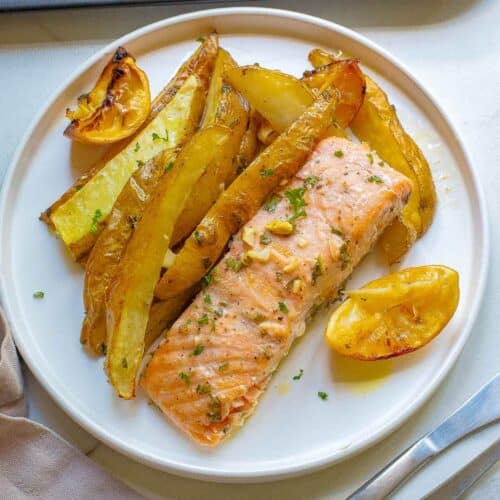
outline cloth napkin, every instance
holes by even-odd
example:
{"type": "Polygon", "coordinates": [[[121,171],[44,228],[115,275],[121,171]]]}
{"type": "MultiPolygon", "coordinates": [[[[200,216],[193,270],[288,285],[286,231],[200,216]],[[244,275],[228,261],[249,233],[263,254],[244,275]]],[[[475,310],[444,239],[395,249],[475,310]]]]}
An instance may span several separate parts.
{"type": "Polygon", "coordinates": [[[19,361],[7,322],[0,307],[0,498],[12,500],[32,498],[43,499],[107,499],[133,499],[144,498],[106,473],[82,453],[45,427],[27,419],[27,407],[23,392],[23,383],[19,361]]]}

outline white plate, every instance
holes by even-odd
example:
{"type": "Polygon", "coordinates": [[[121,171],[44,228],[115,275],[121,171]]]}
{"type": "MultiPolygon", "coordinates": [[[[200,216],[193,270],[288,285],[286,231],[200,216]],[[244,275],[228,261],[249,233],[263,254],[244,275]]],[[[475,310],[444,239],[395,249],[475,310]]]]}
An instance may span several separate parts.
{"type": "MultiPolygon", "coordinates": [[[[16,343],[32,371],[57,402],[82,426],[112,447],[146,464],[182,475],[222,481],[248,481],[284,477],[324,467],[364,449],[398,427],[426,401],[454,363],[471,330],[483,292],[488,260],[488,236],[484,200],[475,174],[459,139],[442,110],[409,72],[384,51],[356,33],[326,21],[296,13],[256,8],[235,8],[200,12],[168,19],[136,31],[107,46],[76,71],[38,115],[17,152],[5,182],[0,214],[0,257],[3,300],[14,331],[16,343]],[[251,420],[231,440],[216,449],[202,449],[189,441],[140,396],[133,402],[115,399],[99,362],[87,357],[78,342],[82,313],[82,269],[71,261],[61,244],[36,217],[70,185],[79,171],[91,164],[97,153],[90,148],[70,143],[63,135],[65,107],[74,104],[75,97],[91,87],[106,60],[118,45],[126,45],[149,75],[154,95],[198,44],[194,40],[215,27],[221,36],[221,43],[242,64],[259,63],[299,75],[307,66],[307,53],[312,47],[339,48],[361,59],[388,92],[406,126],[428,156],[437,184],[439,204],[435,221],[426,236],[416,244],[402,265],[447,264],[461,272],[461,299],[458,311],[443,333],[425,349],[392,361],[367,364],[346,361],[331,354],[322,337],[326,314],[320,314],[278,370],[251,420]],[[43,300],[35,300],[31,294],[39,289],[47,292],[43,300]],[[317,398],[318,390],[329,393],[328,402],[317,398]],[[300,369],[305,370],[301,381],[291,380],[300,369]]],[[[351,280],[352,287],[388,272],[371,257],[364,261],[351,280]]]]}

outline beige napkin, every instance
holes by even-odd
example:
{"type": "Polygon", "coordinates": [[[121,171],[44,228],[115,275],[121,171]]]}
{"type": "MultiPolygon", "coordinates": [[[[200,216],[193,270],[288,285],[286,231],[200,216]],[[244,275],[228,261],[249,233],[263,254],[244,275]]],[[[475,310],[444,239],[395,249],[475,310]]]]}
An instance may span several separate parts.
{"type": "Polygon", "coordinates": [[[11,500],[31,498],[44,499],[134,499],[143,498],[120,482],[115,480],[79,451],[46,428],[26,418],[27,408],[23,393],[23,382],[16,350],[2,310],[0,308],[0,497],[11,500]]]}

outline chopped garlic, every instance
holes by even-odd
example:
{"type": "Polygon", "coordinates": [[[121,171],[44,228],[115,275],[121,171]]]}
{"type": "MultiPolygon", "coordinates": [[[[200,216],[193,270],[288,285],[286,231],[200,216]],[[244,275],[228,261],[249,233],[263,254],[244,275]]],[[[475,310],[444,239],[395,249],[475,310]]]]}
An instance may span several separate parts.
{"type": "Polygon", "coordinates": [[[263,332],[278,336],[282,336],[286,335],[287,331],[287,328],[283,325],[276,322],[268,321],[264,321],[259,324],[259,327],[263,332]]]}
{"type": "Polygon", "coordinates": [[[172,250],[168,249],[166,253],[162,264],[164,268],[168,268],[171,267],[174,262],[176,255],[172,250]]]}
{"type": "Polygon", "coordinates": [[[308,239],[302,237],[298,237],[297,240],[297,246],[300,248],[304,248],[309,244],[309,240],[306,240],[308,239]]]}
{"type": "Polygon", "coordinates": [[[273,220],[267,224],[265,228],[269,231],[274,234],[283,235],[289,235],[293,233],[295,227],[291,223],[287,221],[273,220]]]}
{"type": "Polygon", "coordinates": [[[293,293],[298,294],[299,294],[302,292],[303,288],[303,284],[302,280],[298,279],[294,279],[292,285],[292,289],[293,293]]]}
{"type": "Polygon", "coordinates": [[[252,247],[256,246],[257,240],[257,235],[256,230],[252,227],[246,227],[246,225],[243,229],[242,238],[243,241],[251,247],[252,247]]]}
{"type": "Polygon", "coordinates": [[[270,248],[267,247],[261,250],[250,250],[246,252],[243,257],[243,261],[245,264],[252,260],[259,262],[264,263],[268,262],[270,258],[270,248]]]}
{"type": "Polygon", "coordinates": [[[288,259],[288,263],[283,267],[284,272],[289,273],[290,273],[296,270],[300,264],[300,260],[296,257],[290,257],[292,258],[288,259]]]}

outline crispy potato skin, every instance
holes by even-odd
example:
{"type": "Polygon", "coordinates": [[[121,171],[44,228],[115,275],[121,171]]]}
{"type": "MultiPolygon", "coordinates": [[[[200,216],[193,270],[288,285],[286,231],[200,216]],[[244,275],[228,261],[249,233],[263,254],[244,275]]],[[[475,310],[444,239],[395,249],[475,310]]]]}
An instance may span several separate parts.
{"type": "Polygon", "coordinates": [[[85,269],[84,294],[84,303],[86,314],[82,325],[81,340],[91,354],[96,355],[104,354],[106,350],[105,296],[115,276],[122,256],[126,246],[142,214],[144,207],[151,194],[164,174],[165,166],[176,160],[177,150],[166,150],[156,157],[149,161],[135,173],[120,194],[111,213],[106,226],[98,238],[89,255],[85,269]]]}
{"type": "MultiPolygon", "coordinates": [[[[53,228],[53,224],[51,220],[51,214],[64,204],[91,179],[113,158],[126,147],[134,142],[136,136],[155,119],[160,112],[172,99],[188,78],[194,73],[207,88],[217,53],[218,45],[218,36],[214,33],[207,37],[195,53],[181,67],[173,78],[162,90],[152,102],[149,116],[133,136],[113,144],[105,154],[91,167],[89,171],[81,176],[62,196],[40,215],[40,219],[53,228]]],[[[68,249],[75,259],[81,259],[92,247],[96,240],[98,232],[94,234],[89,233],[79,240],[69,245],[68,249]]]]}
{"type": "Polygon", "coordinates": [[[436,194],[431,172],[428,164],[424,156],[412,138],[407,134],[399,121],[396,112],[383,91],[371,78],[366,77],[367,91],[363,105],[351,125],[351,129],[360,140],[368,142],[378,153],[381,158],[394,168],[404,174],[412,180],[414,188],[408,204],[397,221],[389,227],[381,238],[381,245],[385,252],[389,263],[398,262],[409,249],[416,239],[424,234],[432,222],[436,204],[436,194]]]}
{"type": "Polygon", "coordinates": [[[349,297],[330,317],[325,334],[330,347],[342,355],[364,361],[371,361],[399,356],[419,349],[435,338],[444,328],[455,313],[459,300],[459,277],[457,272],[445,266],[430,265],[405,269],[373,281],[353,292],[346,292],[349,297]]]}
{"type": "Polygon", "coordinates": [[[233,87],[224,84],[222,77],[223,73],[229,68],[235,66],[235,62],[225,50],[219,49],[209,90],[202,124],[202,128],[213,125],[219,125],[231,128],[233,132],[229,141],[219,152],[217,161],[210,172],[208,171],[200,178],[196,188],[196,196],[189,199],[184,210],[176,224],[172,240],[172,247],[187,237],[195,228],[226,187],[234,180],[237,174],[238,166],[237,156],[243,136],[247,128],[249,112],[247,104],[233,87]]]}
{"type": "Polygon", "coordinates": [[[143,215],[136,227],[123,255],[106,299],[106,320],[108,336],[107,358],[105,366],[110,381],[119,396],[128,399],[135,396],[135,380],[144,353],[147,324],[155,286],[158,280],[165,255],[170,243],[175,224],[203,172],[210,169],[211,163],[216,159],[219,149],[231,138],[232,130],[222,126],[212,126],[201,130],[189,141],[179,154],[172,169],[163,176],[144,210],[143,215]]]}
{"type": "MultiPolygon", "coordinates": [[[[320,93],[323,89],[332,85],[339,90],[342,97],[336,110],[335,115],[334,129],[339,129],[344,129],[350,125],[363,103],[366,90],[365,78],[359,66],[359,62],[355,59],[345,59],[333,62],[314,70],[304,72],[303,81],[311,88],[320,93]]],[[[334,130],[332,135],[338,135],[334,130]]]]}
{"type": "Polygon", "coordinates": [[[161,299],[170,298],[198,283],[219,258],[223,252],[229,239],[259,208],[281,181],[288,179],[299,170],[319,140],[323,137],[332,121],[338,100],[338,92],[334,89],[322,93],[318,99],[286,132],[282,134],[266,149],[248,167],[219,198],[196,229],[196,238],[194,233],[187,239],[173,264],[162,277],[155,290],[155,295],[161,299]]]}
{"type": "Polygon", "coordinates": [[[71,121],[65,130],[64,135],[73,140],[85,143],[108,144],[125,139],[134,133],[148,117],[151,108],[149,82],[145,73],[138,67],[134,58],[123,47],[119,47],[104,69],[94,87],[89,93],[78,97],[78,105],[75,111],[67,110],[66,115],[71,121]]]}

